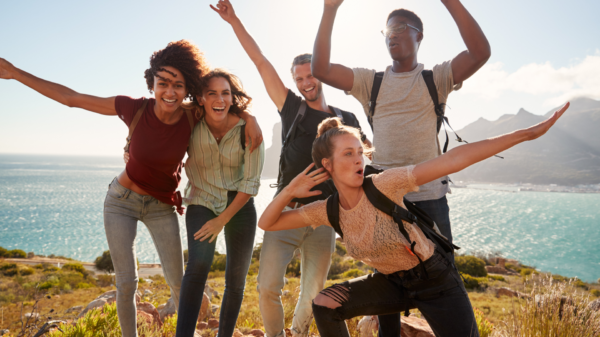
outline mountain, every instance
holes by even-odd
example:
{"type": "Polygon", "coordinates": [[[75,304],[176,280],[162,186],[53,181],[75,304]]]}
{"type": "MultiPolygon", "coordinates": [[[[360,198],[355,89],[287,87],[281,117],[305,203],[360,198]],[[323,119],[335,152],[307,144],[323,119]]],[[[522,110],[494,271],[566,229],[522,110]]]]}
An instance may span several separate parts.
{"type": "MultiPolygon", "coordinates": [[[[569,109],[546,135],[534,141],[520,144],[500,154],[504,159],[493,157],[472,166],[452,176],[453,181],[508,183],[555,184],[561,185],[600,184],[600,101],[587,98],[573,99],[569,109]]],[[[456,132],[470,143],[531,126],[543,121],[559,108],[555,108],[543,116],[533,114],[523,109],[519,110],[517,114],[505,114],[495,121],[491,121],[481,118],[456,132]]],[[[273,128],[272,146],[266,150],[265,166],[263,172],[265,178],[277,178],[281,141],[281,125],[279,121],[273,128]]],[[[449,131],[450,142],[449,149],[459,145],[455,140],[454,134],[449,131]]],[[[443,145],[445,141],[445,134],[441,129],[439,142],[443,145]]]]}
{"type": "MultiPolygon", "coordinates": [[[[493,157],[472,166],[452,176],[453,181],[467,181],[509,183],[557,184],[561,185],[600,184],[600,101],[584,98],[573,99],[569,109],[546,135],[534,141],[520,144],[500,154],[504,159],[493,157]]],[[[550,111],[543,116],[533,114],[522,109],[515,115],[504,115],[494,122],[481,118],[456,133],[471,143],[472,142],[504,134],[521,128],[525,128],[541,122],[559,108],[550,111]]],[[[458,145],[450,131],[450,148],[458,145]]],[[[442,144],[445,140],[445,134],[441,130],[439,139],[442,144]]]]}

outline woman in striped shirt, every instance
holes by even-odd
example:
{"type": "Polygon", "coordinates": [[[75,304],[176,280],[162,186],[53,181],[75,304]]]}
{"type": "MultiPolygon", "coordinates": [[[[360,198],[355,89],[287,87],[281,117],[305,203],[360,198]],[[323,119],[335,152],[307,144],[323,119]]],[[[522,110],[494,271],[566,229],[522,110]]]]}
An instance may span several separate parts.
{"type": "Polygon", "coordinates": [[[204,117],[195,127],[191,137],[187,160],[185,166],[189,181],[185,191],[184,202],[189,206],[186,215],[186,224],[188,239],[189,259],[181,288],[176,337],[193,337],[203,297],[203,291],[213,259],[217,236],[224,228],[227,251],[225,289],[220,315],[219,336],[232,336],[243,298],[246,276],[250,265],[257,222],[257,217],[253,198],[258,192],[264,160],[264,144],[260,144],[256,151],[250,152],[251,144],[244,146],[242,132],[245,122],[238,115],[247,111],[251,98],[245,93],[239,80],[236,76],[222,69],[214,69],[205,78],[207,85],[203,90],[202,95],[196,97],[197,101],[204,109],[204,117]]]}

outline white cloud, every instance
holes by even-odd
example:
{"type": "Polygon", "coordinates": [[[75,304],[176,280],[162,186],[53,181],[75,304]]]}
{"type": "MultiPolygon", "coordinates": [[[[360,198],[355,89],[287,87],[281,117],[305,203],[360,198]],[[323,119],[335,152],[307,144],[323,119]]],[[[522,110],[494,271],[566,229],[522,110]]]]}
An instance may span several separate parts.
{"type": "Polygon", "coordinates": [[[490,100],[498,99],[503,94],[508,92],[525,93],[525,94],[551,96],[544,101],[543,106],[556,106],[570,99],[583,96],[591,98],[600,99],[600,50],[594,55],[589,55],[579,62],[566,67],[555,68],[549,61],[541,64],[535,63],[525,65],[512,73],[503,70],[504,64],[499,62],[486,65],[468,81],[462,91],[463,94],[476,94],[483,98],[490,100]]]}

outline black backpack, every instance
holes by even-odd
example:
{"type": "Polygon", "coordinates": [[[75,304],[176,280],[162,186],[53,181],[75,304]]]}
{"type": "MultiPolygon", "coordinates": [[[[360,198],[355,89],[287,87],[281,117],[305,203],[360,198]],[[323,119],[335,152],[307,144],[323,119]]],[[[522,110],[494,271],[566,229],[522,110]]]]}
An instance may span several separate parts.
{"type": "MultiPolygon", "coordinates": [[[[432,70],[423,70],[421,73],[426,84],[430,95],[434,104],[434,108],[437,118],[437,133],[439,134],[442,124],[445,122],[448,127],[453,131],[457,138],[457,142],[469,143],[460,137],[452,128],[449,123],[448,119],[445,115],[445,103],[439,103],[438,92],[434,80],[432,70]]],[[[374,77],[374,81],[371,93],[371,98],[369,102],[369,114],[367,117],[372,130],[373,130],[373,120],[375,112],[376,102],[383,79],[384,72],[377,72],[374,77]]],[[[448,134],[445,127],[446,140],[443,149],[443,153],[446,153],[448,148],[449,140],[448,134]]],[[[504,158],[497,155],[495,156],[503,159],[504,158]]]]}
{"type": "MultiPolygon", "coordinates": [[[[280,186],[282,177],[283,167],[283,155],[287,149],[290,143],[296,138],[297,130],[303,128],[299,125],[306,115],[307,105],[306,100],[302,100],[297,114],[289,129],[288,128],[287,133],[282,128],[282,146],[280,155],[278,176],[276,184],[270,184],[270,188],[276,188],[280,186]]],[[[344,122],[344,119],[340,109],[335,107],[329,106],[340,119],[344,122]]]]}
{"type": "MultiPolygon", "coordinates": [[[[404,202],[406,209],[398,205],[377,189],[372,180],[372,176],[364,177],[363,188],[365,193],[370,203],[375,207],[384,213],[390,215],[398,225],[399,231],[407,240],[411,244],[410,249],[413,255],[418,258],[425,275],[428,275],[420,258],[415,252],[414,248],[417,242],[411,242],[410,238],[401,220],[416,224],[428,239],[432,241],[452,264],[454,251],[461,248],[449,242],[447,238],[443,236],[435,230],[435,222],[422,210],[413,203],[404,198],[404,202]]],[[[339,195],[337,191],[327,199],[327,214],[329,222],[336,232],[343,240],[343,234],[339,222],[339,195]]]]}

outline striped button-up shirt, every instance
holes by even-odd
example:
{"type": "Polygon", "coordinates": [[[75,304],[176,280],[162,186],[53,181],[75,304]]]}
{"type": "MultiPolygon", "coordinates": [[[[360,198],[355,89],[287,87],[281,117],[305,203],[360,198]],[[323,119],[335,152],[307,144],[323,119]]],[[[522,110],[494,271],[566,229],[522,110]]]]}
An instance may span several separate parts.
{"type": "Polygon", "coordinates": [[[195,127],[191,136],[188,152],[188,158],[185,164],[185,170],[189,181],[185,189],[185,195],[184,202],[188,205],[201,205],[210,209],[217,215],[221,214],[227,207],[227,191],[234,191],[242,192],[253,196],[257,195],[260,184],[260,178],[264,163],[264,142],[252,153],[250,153],[250,143],[244,151],[241,144],[241,126],[246,123],[242,118],[231,130],[229,130],[218,144],[203,118],[195,127]]]}

